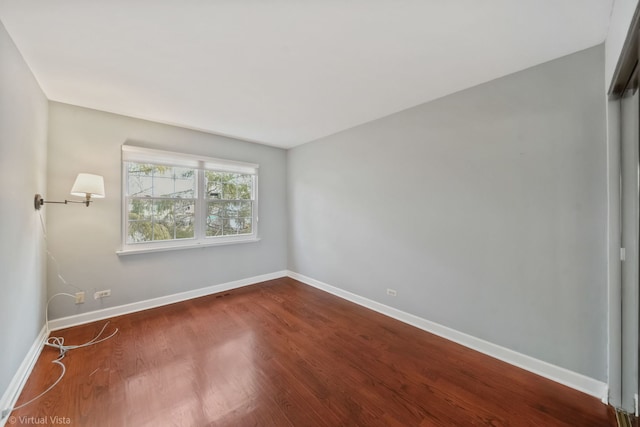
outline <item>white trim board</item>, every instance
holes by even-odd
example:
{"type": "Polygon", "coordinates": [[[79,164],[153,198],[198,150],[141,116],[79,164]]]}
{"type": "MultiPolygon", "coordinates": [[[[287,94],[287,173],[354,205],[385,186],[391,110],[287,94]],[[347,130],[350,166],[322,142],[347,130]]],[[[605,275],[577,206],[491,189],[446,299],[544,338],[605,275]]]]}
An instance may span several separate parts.
{"type": "Polygon", "coordinates": [[[117,316],[123,315],[158,307],[230,290],[257,283],[287,276],[287,271],[281,271],[270,273],[251,277],[234,281],[193,290],[132,303],[65,317],[49,321],[49,329],[53,331],[84,324],[117,316]]]}
{"type": "Polygon", "coordinates": [[[2,411],[13,408],[26,382],[30,375],[43,348],[48,335],[46,325],[44,325],[27,353],[20,366],[14,375],[8,387],[0,400],[0,427],[4,426],[9,417],[2,417],[2,411]]]}
{"type": "Polygon", "coordinates": [[[311,286],[393,318],[495,358],[572,388],[600,399],[603,403],[608,404],[608,385],[602,382],[586,376],[523,354],[455,330],[363,297],[300,274],[289,270],[286,274],[292,278],[311,286]]]}

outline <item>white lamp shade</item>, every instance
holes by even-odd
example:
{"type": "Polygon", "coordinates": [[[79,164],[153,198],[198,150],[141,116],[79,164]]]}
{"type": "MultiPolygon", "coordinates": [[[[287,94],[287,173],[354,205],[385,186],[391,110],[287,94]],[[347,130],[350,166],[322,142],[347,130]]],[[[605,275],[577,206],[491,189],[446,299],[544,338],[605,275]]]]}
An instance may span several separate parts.
{"type": "Polygon", "coordinates": [[[105,198],[104,181],[103,176],[85,173],[79,173],[71,190],[71,195],[84,197],[88,195],[94,198],[105,198]]]}

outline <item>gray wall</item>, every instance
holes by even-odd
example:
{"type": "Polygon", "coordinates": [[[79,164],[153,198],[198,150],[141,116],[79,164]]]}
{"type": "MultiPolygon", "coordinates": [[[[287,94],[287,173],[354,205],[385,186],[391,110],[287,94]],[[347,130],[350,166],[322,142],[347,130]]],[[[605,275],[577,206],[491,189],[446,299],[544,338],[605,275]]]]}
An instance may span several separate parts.
{"type": "Polygon", "coordinates": [[[46,165],[47,101],[37,82],[3,26],[0,22],[0,181],[3,187],[0,205],[0,320],[0,396],[2,396],[44,324],[44,303],[46,298],[44,241],[39,217],[33,206],[34,194],[45,192],[46,165]]]}
{"type": "Polygon", "coordinates": [[[607,381],[606,166],[604,48],[598,46],[452,95],[290,150],[288,154],[289,266],[291,270],[457,330],[602,381],[607,381]],[[386,296],[387,287],[397,289],[397,298],[386,296]]]}
{"type": "MultiPolygon", "coordinates": [[[[48,198],[61,200],[67,198],[76,175],[81,171],[104,175],[107,197],[96,201],[90,208],[79,205],[50,205],[46,207],[50,250],[57,259],[65,280],[88,291],[86,304],[76,305],[72,299],[59,299],[52,303],[51,317],[56,318],[144,300],[278,271],[286,269],[286,205],[285,200],[286,154],[284,150],[180,128],[83,108],[51,102],[49,108],[48,198]],[[117,257],[116,251],[121,245],[121,146],[127,140],[142,142],[149,147],[254,163],[259,163],[259,233],[261,242],[174,251],[132,255],[117,257]],[[93,299],[93,291],[111,288],[112,296],[98,302],[93,299]]],[[[77,291],[58,280],[54,266],[50,263],[48,274],[49,294],[77,291]]]]}

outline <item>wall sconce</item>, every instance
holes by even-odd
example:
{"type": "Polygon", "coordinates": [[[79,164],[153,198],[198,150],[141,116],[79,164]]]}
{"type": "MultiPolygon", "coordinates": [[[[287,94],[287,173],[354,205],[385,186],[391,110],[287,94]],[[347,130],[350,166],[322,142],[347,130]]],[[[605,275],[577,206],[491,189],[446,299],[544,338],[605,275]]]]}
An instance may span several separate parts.
{"type": "Polygon", "coordinates": [[[66,204],[71,203],[83,203],[88,207],[93,200],[90,199],[95,198],[105,198],[104,181],[103,176],[84,173],[79,173],[71,190],[71,195],[85,197],[84,201],[73,200],[55,201],[45,201],[40,194],[35,194],[34,205],[36,210],[40,210],[42,206],[46,203],[66,204]]]}

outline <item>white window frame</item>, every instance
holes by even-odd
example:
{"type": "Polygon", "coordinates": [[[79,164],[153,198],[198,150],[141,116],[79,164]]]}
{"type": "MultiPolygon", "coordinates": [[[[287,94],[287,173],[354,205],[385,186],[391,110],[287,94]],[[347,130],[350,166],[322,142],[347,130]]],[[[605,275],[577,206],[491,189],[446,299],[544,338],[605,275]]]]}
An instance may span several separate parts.
{"type": "Polygon", "coordinates": [[[258,232],[258,164],[241,162],[196,155],[145,148],[133,145],[123,144],[121,164],[122,174],[122,190],[121,249],[115,252],[119,255],[185,249],[202,247],[255,242],[259,241],[258,232]],[[197,171],[196,178],[197,194],[195,198],[195,215],[194,238],[133,243],[127,243],[128,231],[128,192],[127,183],[128,175],[126,162],[158,164],[172,166],[193,168],[197,171]],[[232,236],[206,236],[207,199],[205,193],[205,174],[206,170],[224,172],[248,174],[253,175],[252,233],[232,236]]]}

